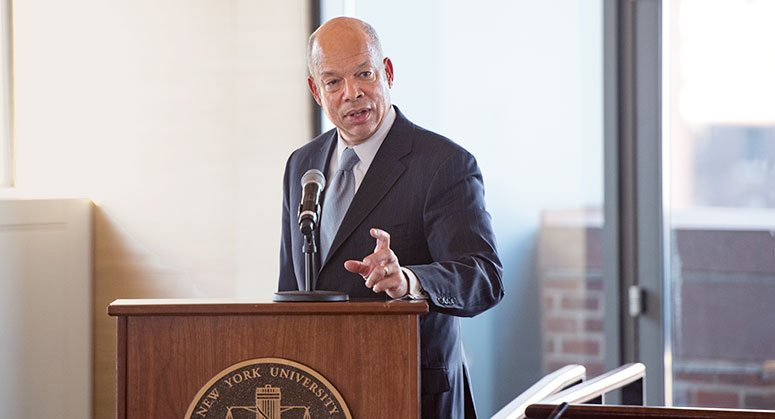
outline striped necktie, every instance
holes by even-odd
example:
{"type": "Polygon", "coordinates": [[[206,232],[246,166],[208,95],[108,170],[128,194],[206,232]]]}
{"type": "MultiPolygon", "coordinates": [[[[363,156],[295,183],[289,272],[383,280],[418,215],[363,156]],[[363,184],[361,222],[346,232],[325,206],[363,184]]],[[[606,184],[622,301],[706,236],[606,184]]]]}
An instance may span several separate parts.
{"type": "Polygon", "coordinates": [[[352,168],[360,161],[355,151],[349,147],[343,151],[339,161],[339,167],[334,175],[324,199],[321,218],[320,235],[321,243],[320,250],[321,262],[325,261],[335,236],[355,194],[355,178],[352,168]]]}

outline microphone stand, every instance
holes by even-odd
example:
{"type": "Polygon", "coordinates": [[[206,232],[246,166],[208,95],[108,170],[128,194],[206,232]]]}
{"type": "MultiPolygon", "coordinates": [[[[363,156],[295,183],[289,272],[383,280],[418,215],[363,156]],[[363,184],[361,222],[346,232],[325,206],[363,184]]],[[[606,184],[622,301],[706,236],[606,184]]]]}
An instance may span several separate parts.
{"type": "Polygon", "coordinates": [[[314,235],[311,231],[309,234],[304,234],[304,240],[303,251],[305,255],[305,290],[310,292],[313,288],[313,283],[312,279],[314,274],[314,256],[317,252],[317,249],[315,245],[314,235]]]}
{"type": "Polygon", "coordinates": [[[317,205],[314,213],[310,211],[301,212],[301,205],[299,209],[299,223],[300,229],[304,237],[304,242],[302,250],[305,255],[305,289],[298,291],[284,291],[276,292],[273,301],[278,302],[318,302],[349,301],[349,296],[343,292],[323,290],[314,290],[315,263],[314,262],[317,251],[314,232],[318,228],[317,222],[320,218],[320,207],[317,205]]]}

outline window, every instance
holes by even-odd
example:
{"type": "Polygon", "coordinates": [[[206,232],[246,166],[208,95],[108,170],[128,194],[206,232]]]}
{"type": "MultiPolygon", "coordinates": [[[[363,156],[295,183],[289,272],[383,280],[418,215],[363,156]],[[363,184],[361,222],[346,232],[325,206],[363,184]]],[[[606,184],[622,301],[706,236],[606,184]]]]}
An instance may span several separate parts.
{"type": "Polygon", "coordinates": [[[411,121],[455,140],[476,156],[484,176],[488,209],[491,214],[504,270],[505,299],[492,310],[463,322],[463,335],[479,415],[487,418],[546,373],[568,363],[584,363],[591,377],[605,370],[606,341],[603,325],[607,311],[602,273],[603,182],[603,2],[582,0],[509,2],[492,0],[476,2],[437,2],[353,0],[347,1],[321,1],[322,21],[344,13],[366,20],[374,26],[395,69],[395,84],[391,92],[392,100],[411,121]]]}
{"type": "Polygon", "coordinates": [[[672,330],[672,354],[673,401],[675,405],[738,408],[775,409],[775,334],[773,330],[775,319],[775,199],[775,80],[775,28],[771,24],[775,3],[769,0],[680,0],[664,3],[666,34],[663,49],[667,87],[663,98],[668,122],[663,144],[670,152],[666,180],[671,195],[665,221],[671,229],[668,244],[672,261],[670,307],[672,330]]]}
{"type": "Polygon", "coordinates": [[[0,187],[7,186],[13,186],[14,177],[13,160],[12,111],[13,107],[12,94],[13,89],[11,71],[12,73],[11,17],[11,0],[0,0],[0,187]]]}

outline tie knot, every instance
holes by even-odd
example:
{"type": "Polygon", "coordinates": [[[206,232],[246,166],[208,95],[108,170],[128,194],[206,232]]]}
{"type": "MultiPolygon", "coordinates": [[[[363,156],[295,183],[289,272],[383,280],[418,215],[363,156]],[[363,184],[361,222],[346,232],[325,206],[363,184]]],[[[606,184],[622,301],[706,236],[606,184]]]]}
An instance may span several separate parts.
{"type": "Polygon", "coordinates": [[[343,152],[341,158],[339,166],[339,170],[346,171],[351,171],[355,164],[356,164],[360,161],[358,157],[353,148],[347,147],[343,152]]]}

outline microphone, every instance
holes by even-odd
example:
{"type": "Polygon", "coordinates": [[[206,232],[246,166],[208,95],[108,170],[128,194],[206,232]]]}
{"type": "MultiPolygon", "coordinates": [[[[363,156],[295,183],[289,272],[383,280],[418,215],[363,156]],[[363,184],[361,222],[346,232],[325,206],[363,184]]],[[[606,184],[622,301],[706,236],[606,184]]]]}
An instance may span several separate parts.
{"type": "Polygon", "coordinates": [[[302,198],[298,210],[298,216],[300,231],[305,235],[309,235],[317,227],[320,213],[319,198],[326,184],[325,178],[322,172],[316,169],[310,169],[301,177],[301,185],[303,189],[302,198]]]}
{"type": "Polygon", "coordinates": [[[302,176],[301,185],[303,189],[301,201],[298,208],[298,218],[300,230],[304,236],[304,244],[302,250],[304,254],[304,289],[296,291],[282,291],[275,293],[274,301],[281,302],[342,301],[349,301],[349,296],[343,292],[324,290],[315,290],[313,279],[317,273],[314,258],[316,253],[315,238],[312,232],[317,228],[320,215],[319,197],[326,184],[325,178],[322,172],[316,169],[310,169],[302,176]]]}

